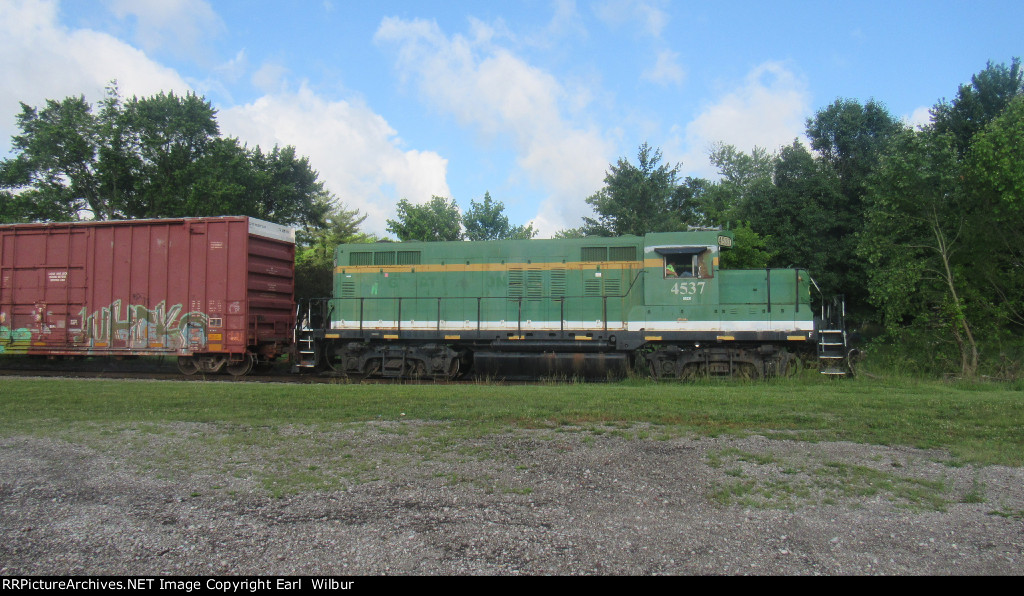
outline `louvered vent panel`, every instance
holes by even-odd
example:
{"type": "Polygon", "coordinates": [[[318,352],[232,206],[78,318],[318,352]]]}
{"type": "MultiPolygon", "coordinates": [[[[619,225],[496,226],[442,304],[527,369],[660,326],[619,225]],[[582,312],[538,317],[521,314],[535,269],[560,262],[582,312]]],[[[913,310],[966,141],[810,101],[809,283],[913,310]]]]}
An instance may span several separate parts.
{"type": "Polygon", "coordinates": [[[374,265],[387,266],[395,264],[395,251],[388,251],[384,252],[374,252],[374,265]]]}
{"type": "Polygon", "coordinates": [[[610,247],[610,260],[615,261],[634,261],[637,259],[635,246],[624,246],[622,247],[610,247]]]}
{"type": "Polygon", "coordinates": [[[373,265],[373,253],[369,252],[352,252],[349,256],[349,265],[354,266],[358,266],[373,265]]]}
{"type": "Polygon", "coordinates": [[[544,293],[544,274],[543,270],[537,269],[529,269],[527,273],[526,287],[527,297],[537,299],[543,297],[544,293]]]}
{"type": "Polygon", "coordinates": [[[355,288],[355,283],[350,281],[345,281],[341,283],[341,297],[348,298],[355,297],[356,293],[355,288]]]}
{"type": "Polygon", "coordinates": [[[566,269],[553,269],[551,272],[551,295],[554,297],[564,297],[566,294],[567,285],[566,276],[566,269]]]}
{"type": "Polygon", "coordinates": [[[397,265],[417,265],[421,263],[421,255],[420,251],[397,251],[397,265]]]}
{"type": "Polygon", "coordinates": [[[604,294],[607,296],[621,296],[621,284],[619,279],[607,278],[604,282],[604,294]]]}
{"type": "Polygon", "coordinates": [[[587,262],[608,261],[608,251],[607,247],[583,247],[581,250],[581,260],[587,262]]]}
{"type": "Polygon", "coordinates": [[[522,269],[515,268],[509,269],[508,276],[508,297],[522,297],[524,294],[524,273],[522,269]]]}
{"type": "Polygon", "coordinates": [[[601,279],[591,279],[584,282],[584,296],[601,296],[601,279]]]}

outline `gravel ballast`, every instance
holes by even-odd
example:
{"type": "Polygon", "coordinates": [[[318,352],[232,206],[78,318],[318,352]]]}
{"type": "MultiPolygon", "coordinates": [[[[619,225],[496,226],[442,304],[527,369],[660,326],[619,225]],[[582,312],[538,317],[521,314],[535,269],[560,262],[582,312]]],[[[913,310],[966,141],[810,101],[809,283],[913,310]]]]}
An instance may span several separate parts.
{"type": "Polygon", "coordinates": [[[1024,468],[959,465],[944,452],[833,442],[810,443],[782,438],[673,436],[647,425],[541,428],[468,433],[455,424],[405,421],[242,429],[195,423],[152,424],[121,428],[79,425],[60,437],[20,435],[0,438],[0,575],[71,574],[333,574],[1020,574],[1024,568],[1024,468]]]}

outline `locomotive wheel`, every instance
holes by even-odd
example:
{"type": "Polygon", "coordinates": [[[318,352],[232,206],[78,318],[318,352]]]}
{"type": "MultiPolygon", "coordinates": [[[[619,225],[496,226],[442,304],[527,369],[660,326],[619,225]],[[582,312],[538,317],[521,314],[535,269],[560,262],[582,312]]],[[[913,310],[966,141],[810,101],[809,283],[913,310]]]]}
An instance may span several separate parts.
{"type": "Polygon", "coordinates": [[[458,358],[453,358],[450,365],[448,374],[447,379],[455,379],[459,375],[460,367],[460,362],[458,358]]]}
{"type": "Polygon", "coordinates": [[[798,376],[803,367],[803,360],[800,358],[792,354],[788,354],[785,363],[785,369],[782,376],[792,378],[798,376]]]}
{"type": "Polygon", "coordinates": [[[240,362],[229,362],[226,366],[226,370],[230,375],[238,377],[246,375],[252,371],[255,359],[252,354],[247,353],[240,362]]]}
{"type": "Polygon", "coordinates": [[[190,376],[196,374],[199,370],[199,366],[191,356],[179,356],[177,362],[178,369],[182,374],[190,376]]]}
{"type": "Polygon", "coordinates": [[[756,380],[761,376],[757,367],[755,364],[747,362],[737,363],[733,376],[737,379],[742,380],[756,380]]]}
{"type": "Polygon", "coordinates": [[[324,351],[323,357],[323,362],[329,370],[335,373],[344,375],[344,358],[336,358],[331,354],[332,350],[329,348],[324,351]]]}
{"type": "Polygon", "coordinates": [[[708,372],[706,366],[700,363],[690,363],[685,365],[679,377],[681,380],[690,381],[707,378],[708,376],[708,372]]]}

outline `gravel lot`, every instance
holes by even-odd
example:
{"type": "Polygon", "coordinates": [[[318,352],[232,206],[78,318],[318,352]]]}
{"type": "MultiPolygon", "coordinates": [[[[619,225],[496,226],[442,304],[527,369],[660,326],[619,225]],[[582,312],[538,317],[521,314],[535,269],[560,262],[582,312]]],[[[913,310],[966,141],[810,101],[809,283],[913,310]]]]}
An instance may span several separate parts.
{"type": "Polygon", "coordinates": [[[943,452],[837,443],[809,443],[757,436],[742,438],[671,436],[664,429],[640,425],[574,428],[516,429],[490,435],[451,424],[407,421],[276,428],[231,428],[207,424],[140,425],[124,428],[77,425],[59,439],[45,436],[0,437],[0,575],[66,574],[1021,574],[1024,569],[1024,468],[958,466],[943,452]]]}

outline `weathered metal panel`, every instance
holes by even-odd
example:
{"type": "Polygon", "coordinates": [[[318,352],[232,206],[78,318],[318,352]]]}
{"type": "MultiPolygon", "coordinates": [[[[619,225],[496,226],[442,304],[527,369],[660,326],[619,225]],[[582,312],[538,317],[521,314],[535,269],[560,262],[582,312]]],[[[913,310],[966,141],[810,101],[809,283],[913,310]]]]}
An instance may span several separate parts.
{"type": "Polygon", "coordinates": [[[285,344],[290,342],[294,292],[294,244],[283,227],[244,217],[9,225],[0,226],[0,352],[51,355],[123,355],[217,353],[241,353],[263,344],[285,344]]]}

